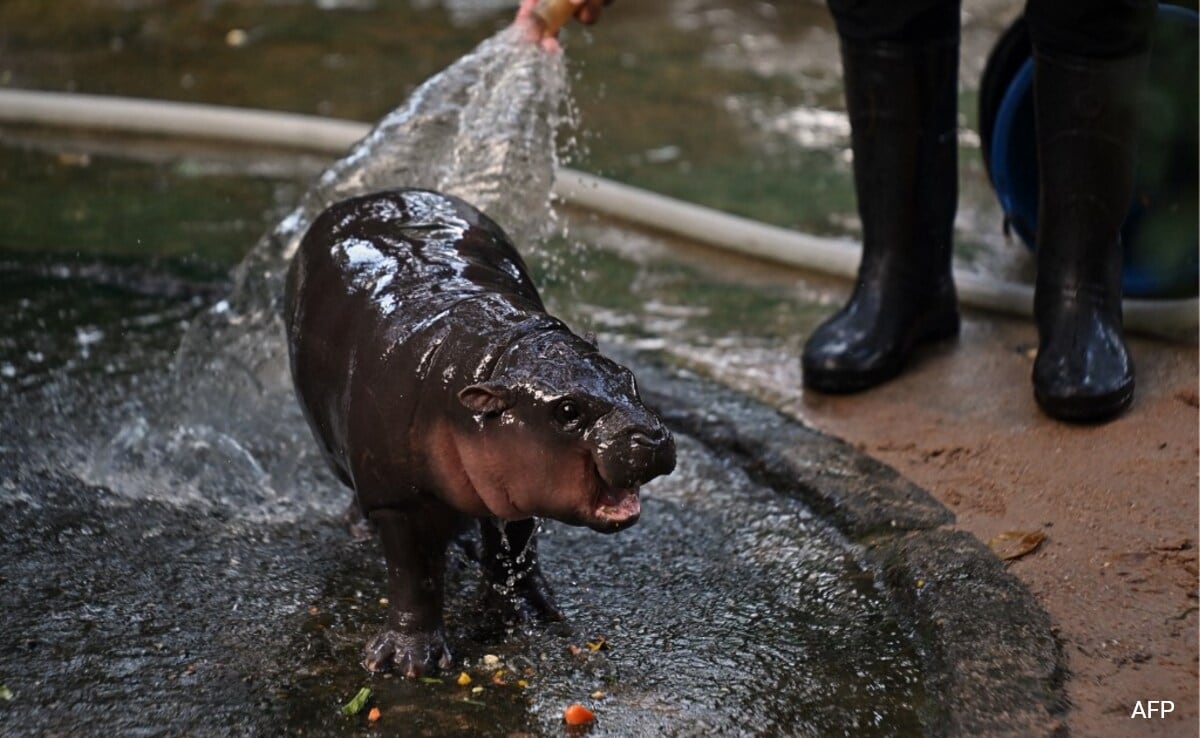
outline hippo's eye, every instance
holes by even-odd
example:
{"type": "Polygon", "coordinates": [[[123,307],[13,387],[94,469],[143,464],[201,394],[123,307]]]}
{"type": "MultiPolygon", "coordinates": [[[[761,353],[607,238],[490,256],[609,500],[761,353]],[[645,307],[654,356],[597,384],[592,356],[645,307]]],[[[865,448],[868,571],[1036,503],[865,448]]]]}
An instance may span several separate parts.
{"type": "Polygon", "coordinates": [[[563,429],[570,430],[576,430],[582,421],[582,412],[578,403],[570,399],[566,399],[559,402],[554,409],[554,419],[563,429]]]}

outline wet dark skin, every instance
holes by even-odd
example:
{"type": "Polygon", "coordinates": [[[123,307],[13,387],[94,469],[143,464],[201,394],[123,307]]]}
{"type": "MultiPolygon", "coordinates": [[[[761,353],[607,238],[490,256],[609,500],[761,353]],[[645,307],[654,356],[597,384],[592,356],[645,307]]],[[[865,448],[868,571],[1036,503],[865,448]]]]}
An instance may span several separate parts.
{"type": "Polygon", "coordinates": [[[353,511],[370,522],[355,527],[378,532],[387,562],[390,601],[387,627],[366,646],[364,665],[373,672],[393,668],[412,678],[451,664],[443,627],[443,573],[448,542],[478,519],[487,606],[525,617],[561,619],[561,613],[537,562],[535,533],[538,516],[612,533],[635,523],[640,513],[639,486],[675,467],[675,444],[660,418],[642,404],[632,374],[546,312],[517,251],[496,224],[462,200],[433,192],[405,188],[336,203],[316,219],[299,246],[288,276],[285,315],[293,378],[300,403],[321,449],[340,479],[354,490],[353,511]],[[510,582],[510,598],[496,594],[510,582]]]}

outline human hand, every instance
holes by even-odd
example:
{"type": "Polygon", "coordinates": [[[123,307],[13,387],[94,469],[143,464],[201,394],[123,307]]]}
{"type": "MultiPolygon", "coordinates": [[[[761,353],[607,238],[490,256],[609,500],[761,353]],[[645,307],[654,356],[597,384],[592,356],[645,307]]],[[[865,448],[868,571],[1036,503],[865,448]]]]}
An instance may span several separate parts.
{"type": "Polygon", "coordinates": [[[549,50],[555,50],[559,48],[556,38],[558,29],[573,16],[583,23],[590,25],[598,21],[603,7],[611,4],[612,0],[522,0],[516,19],[516,24],[524,28],[530,39],[540,43],[549,50]]]}

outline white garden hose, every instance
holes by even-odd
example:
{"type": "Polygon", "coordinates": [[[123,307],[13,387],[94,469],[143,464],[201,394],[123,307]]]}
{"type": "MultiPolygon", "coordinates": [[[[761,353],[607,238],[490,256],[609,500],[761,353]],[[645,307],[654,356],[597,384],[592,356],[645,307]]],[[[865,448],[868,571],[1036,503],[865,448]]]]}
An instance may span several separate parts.
{"type": "MultiPolygon", "coordinates": [[[[340,155],[368,132],[371,126],[357,122],[286,113],[197,104],[77,94],[0,90],[0,122],[83,128],[210,139],[305,149],[340,155]]],[[[854,278],[859,257],[858,246],[853,240],[813,236],[739,217],[569,169],[559,169],[554,193],[568,204],[648,228],[678,235],[716,248],[834,276],[854,278]]],[[[1124,324],[1130,331],[1186,342],[1196,343],[1200,314],[1200,299],[1124,299],[1124,324]]],[[[955,280],[961,302],[969,306],[1015,316],[1032,317],[1033,289],[1030,285],[989,279],[955,269],[955,280]]]]}

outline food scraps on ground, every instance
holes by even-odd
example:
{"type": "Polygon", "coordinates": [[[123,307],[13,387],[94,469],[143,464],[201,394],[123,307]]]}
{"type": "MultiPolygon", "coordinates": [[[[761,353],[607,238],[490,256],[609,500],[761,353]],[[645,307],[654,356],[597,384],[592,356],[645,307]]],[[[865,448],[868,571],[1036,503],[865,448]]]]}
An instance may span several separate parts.
{"type": "Polygon", "coordinates": [[[471,677],[465,672],[461,672],[456,681],[459,686],[468,686],[472,681],[471,677]]]}
{"type": "Polygon", "coordinates": [[[341,708],[341,713],[345,716],[352,716],[358,714],[366,704],[372,695],[372,690],[367,687],[363,687],[357,693],[348,703],[341,708]]]}
{"type": "Polygon", "coordinates": [[[373,707],[369,712],[367,718],[369,722],[375,722],[379,720],[381,716],[381,710],[377,707],[373,707]]]}
{"type": "Polygon", "coordinates": [[[593,652],[609,648],[605,637],[601,636],[595,641],[587,642],[586,645],[589,650],[593,652]]]}
{"type": "Polygon", "coordinates": [[[595,714],[589,709],[578,703],[574,703],[564,710],[564,720],[567,725],[584,725],[594,722],[596,718],[595,714]]]}

